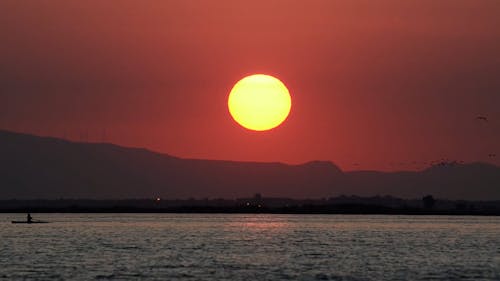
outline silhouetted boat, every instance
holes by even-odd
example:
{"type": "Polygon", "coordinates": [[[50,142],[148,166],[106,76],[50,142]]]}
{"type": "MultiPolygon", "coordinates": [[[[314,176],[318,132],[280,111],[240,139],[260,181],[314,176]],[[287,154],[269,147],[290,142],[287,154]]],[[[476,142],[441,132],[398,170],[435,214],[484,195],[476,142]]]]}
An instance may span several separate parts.
{"type": "Polygon", "coordinates": [[[46,223],[50,223],[46,221],[30,221],[32,222],[24,221],[10,221],[14,224],[35,224],[46,223]]]}

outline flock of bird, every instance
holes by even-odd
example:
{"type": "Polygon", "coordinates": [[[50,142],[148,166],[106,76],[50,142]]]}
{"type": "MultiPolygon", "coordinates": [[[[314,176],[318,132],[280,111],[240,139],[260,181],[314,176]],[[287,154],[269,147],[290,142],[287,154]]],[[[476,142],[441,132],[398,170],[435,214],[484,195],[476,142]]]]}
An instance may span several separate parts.
{"type": "MultiPolygon", "coordinates": [[[[465,164],[465,161],[460,161],[447,159],[445,158],[441,158],[441,159],[419,162],[420,161],[404,162],[397,162],[399,163],[391,162],[388,164],[391,166],[398,166],[400,167],[407,166],[405,167],[412,166],[454,166],[458,164],[465,164]]],[[[489,122],[489,120],[487,116],[483,115],[478,115],[475,119],[481,122],[489,122]]],[[[491,159],[492,158],[496,158],[498,154],[494,153],[490,153],[486,156],[491,159]]],[[[353,163],[352,165],[356,167],[360,167],[360,163],[353,163]]]]}

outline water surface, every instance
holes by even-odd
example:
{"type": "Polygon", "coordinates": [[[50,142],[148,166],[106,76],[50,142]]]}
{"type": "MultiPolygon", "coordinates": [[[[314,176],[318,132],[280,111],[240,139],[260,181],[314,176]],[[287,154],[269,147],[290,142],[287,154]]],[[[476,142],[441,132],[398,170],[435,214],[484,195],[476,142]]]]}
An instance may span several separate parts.
{"type": "Polygon", "coordinates": [[[10,224],[11,220],[24,219],[25,214],[0,214],[0,279],[5,280],[57,280],[61,279],[82,280],[134,280],[141,279],[164,280],[426,280],[500,280],[500,218],[496,217],[332,215],[177,214],[34,214],[35,218],[51,221],[51,224],[25,225],[10,224]]]}

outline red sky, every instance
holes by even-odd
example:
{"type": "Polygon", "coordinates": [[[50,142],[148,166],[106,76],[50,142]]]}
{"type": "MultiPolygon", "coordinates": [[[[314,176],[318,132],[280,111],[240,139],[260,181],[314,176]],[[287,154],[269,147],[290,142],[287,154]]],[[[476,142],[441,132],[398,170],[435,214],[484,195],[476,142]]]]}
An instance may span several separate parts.
{"type": "Polygon", "coordinates": [[[2,0],[0,6],[0,128],[77,140],[88,131],[88,141],[105,141],[130,146],[139,146],[181,157],[298,163],[314,160],[331,160],[344,169],[366,169],[393,170],[423,168],[428,161],[444,158],[454,160],[500,162],[500,2],[495,0],[391,1],[304,1],[282,0],[243,1],[233,0],[201,1],[34,1],[2,0]],[[237,80],[251,73],[266,73],[280,78],[290,89],[293,104],[291,114],[282,126],[267,132],[248,132],[233,121],[227,109],[226,100],[230,89],[237,80]],[[479,115],[488,116],[488,122],[475,119],[479,115]],[[491,152],[499,156],[488,157],[491,152]]]}

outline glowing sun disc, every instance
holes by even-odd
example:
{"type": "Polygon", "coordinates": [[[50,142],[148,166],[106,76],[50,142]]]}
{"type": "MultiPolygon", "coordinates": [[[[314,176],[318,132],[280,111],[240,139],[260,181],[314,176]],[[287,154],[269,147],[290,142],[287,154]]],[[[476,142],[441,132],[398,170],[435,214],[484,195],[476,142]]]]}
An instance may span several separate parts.
{"type": "Polygon", "coordinates": [[[287,87],[278,79],[269,75],[259,74],[255,74],[243,78],[234,85],[229,95],[228,102],[229,111],[234,120],[243,127],[251,130],[260,131],[269,130],[278,126],[286,119],[289,114],[291,107],[291,98],[287,87]]]}

